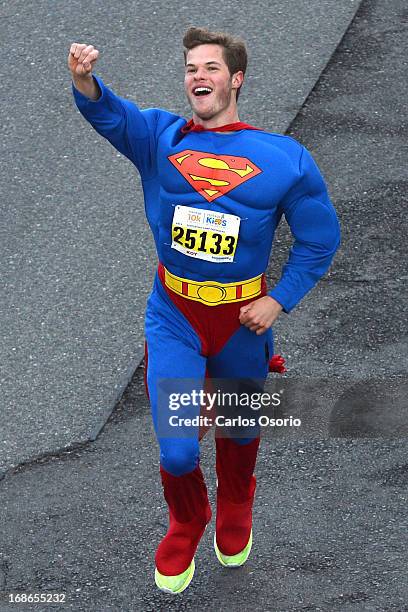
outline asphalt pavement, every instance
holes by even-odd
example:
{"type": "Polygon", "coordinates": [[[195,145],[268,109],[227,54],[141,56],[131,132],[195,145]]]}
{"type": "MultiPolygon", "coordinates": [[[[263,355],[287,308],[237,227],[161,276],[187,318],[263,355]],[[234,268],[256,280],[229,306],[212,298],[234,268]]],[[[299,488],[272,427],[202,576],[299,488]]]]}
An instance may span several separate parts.
{"type": "MultiPolygon", "coordinates": [[[[306,427],[289,435],[267,432],[262,442],[257,465],[258,489],[254,514],[254,549],[245,567],[231,571],[220,567],[212,548],[214,520],[207,529],[196,556],[196,574],[190,588],[175,598],[158,592],[153,583],[154,549],[167,527],[158,469],[158,452],[143,386],[143,366],[139,367],[97,440],[26,463],[8,471],[0,482],[0,522],[2,534],[0,554],[0,610],[148,611],[177,610],[356,611],[408,611],[407,558],[407,502],[408,472],[406,435],[407,373],[408,368],[406,240],[407,230],[407,140],[406,105],[408,12],[403,0],[364,1],[343,40],[288,130],[312,151],[325,177],[341,221],[343,242],[331,271],[288,317],[282,315],[275,326],[276,349],[287,358],[288,374],[270,376],[268,389],[282,388],[291,396],[290,410],[300,410],[306,427]],[[10,593],[66,593],[65,605],[7,604],[10,593]]],[[[214,442],[210,431],[202,442],[202,465],[209,486],[210,500],[214,501],[214,442]]],[[[278,235],[268,277],[272,284],[287,254],[290,237],[284,224],[278,235]]]]}
{"type": "Polygon", "coordinates": [[[95,70],[115,92],[138,103],[142,108],[162,107],[190,118],[183,88],[182,34],[192,24],[228,29],[247,38],[250,48],[248,77],[242,92],[242,119],[270,130],[284,131],[310,92],[355,13],[360,0],[303,0],[296,2],[274,0],[261,7],[258,2],[206,2],[205,11],[198,0],[189,3],[128,0],[112,4],[95,1],[19,0],[0,3],[0,41],[3,58],[13,57],[12,66],[5,61],[0,68],[2,115],[0,209],[3,222],[0,227],[1,336],[0,347],[0,473],[34,458],[95,439],[143,358],[143,323],[146,298],[151,290],[157,260],[153,242],[144,214],[142,189],[135,167],[92,130],[79,113],[73,101],[67,56],[72,41],[92,43],[101,53],[95,70]]]}

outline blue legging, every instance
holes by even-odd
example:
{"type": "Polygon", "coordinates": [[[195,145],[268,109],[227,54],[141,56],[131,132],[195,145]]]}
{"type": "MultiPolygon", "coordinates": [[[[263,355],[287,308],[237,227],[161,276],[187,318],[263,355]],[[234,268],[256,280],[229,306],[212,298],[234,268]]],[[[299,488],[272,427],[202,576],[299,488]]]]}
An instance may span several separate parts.
{"type": "MultiPolygon", "coordinates": [[[[169,423],[169,417],[175,414],[179,417],[192,417],[200,415],[200,407],[191,403],[174,411],[169,408],[168,391],[190,392],[193,388],[197,390],[203,387],[207,370],[211,378],[226,379],[244,378],[264,382],[268,372],[268,360],[273,354],[273,337],[271,329],[259,336],[242,325],[230,337],[219,352],[215,355],[208,357],[202,355],[200,338],[188,320],[172,302],[156,274],[153,290],[147,302],[145,325],[145,333],[147,348],[147,367],[146,380],[151,406],[153,423],[160,449],[160,462],[167,471],[177,476],[190,472],[197,466],[200,452],[199,441],[199,427],[177,428],[163,428],[162,423],[169,423]]],[[[252,428],[251,437],[236,437],[235,441],[240,444],[246,444],[259,434],[259,429],[252,428]]]]}

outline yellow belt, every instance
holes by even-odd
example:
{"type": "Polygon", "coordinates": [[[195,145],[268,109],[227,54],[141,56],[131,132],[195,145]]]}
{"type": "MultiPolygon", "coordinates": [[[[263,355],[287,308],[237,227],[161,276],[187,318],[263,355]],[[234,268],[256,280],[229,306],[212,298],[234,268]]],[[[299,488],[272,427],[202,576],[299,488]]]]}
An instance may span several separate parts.
{"type": "Polygon", "coordinates": [[[200,282],[182,278],[170,273],[164,266],[164,273],[165,285],[177,294],[188,299],[198,301],[209,306],[215,306],[220,304],[236,302],[256,297],[261,294],[262,282],[262,274],[250,279],[237,283],[221,283],[214,281],[208,281],[200,282]]]}

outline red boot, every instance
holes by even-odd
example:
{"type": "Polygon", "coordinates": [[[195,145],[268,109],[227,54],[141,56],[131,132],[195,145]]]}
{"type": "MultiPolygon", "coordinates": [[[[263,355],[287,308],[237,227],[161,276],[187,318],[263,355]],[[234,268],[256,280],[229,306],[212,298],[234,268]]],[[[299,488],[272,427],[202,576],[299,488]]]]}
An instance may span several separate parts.
{"type": "Polygon", "coordinates": [[[157,586],[167,592],[178,593],[188,586],[193,576],[194,570],[194,556],[199,542],[212,515],[207,495],[207,490],[201,469],[199,465],[192,472],[179,476],[172,475],[160,465],[160,470],[164,494],[169,510],[169,527],[167,533],[159,545],[155,556],[156,568],[155,577],[157,586]]]}
{"type": "Polygon", "coordinates": [[[242,565],[248,558],[252,543],[252,510],[256,486],[256,478],[253,474],[255,467],[260,438],[258,437],[247,445],[240,445],[228,438],[216,438],[217,498],[216,535],[214,542],[217,557],[223,565],[231,567],[242,565]]]}

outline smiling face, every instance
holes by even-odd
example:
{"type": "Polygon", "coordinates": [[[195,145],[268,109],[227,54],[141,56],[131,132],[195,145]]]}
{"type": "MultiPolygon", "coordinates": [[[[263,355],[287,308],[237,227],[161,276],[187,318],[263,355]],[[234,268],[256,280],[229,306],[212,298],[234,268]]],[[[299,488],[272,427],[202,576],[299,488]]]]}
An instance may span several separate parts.
{"type": "Polygon", "coordinates": [[[193,112],[193,118],[195,122],[203,123],[208,127],[215,127],[238,121],[235,91],[242,85],[243,77],[242,70],[230,76],[228,67],[224,59],[222,46],[215,44],[203,44],[189,50],[186,57],[185,76],[184,84],[187,97],[193,112]]]}

